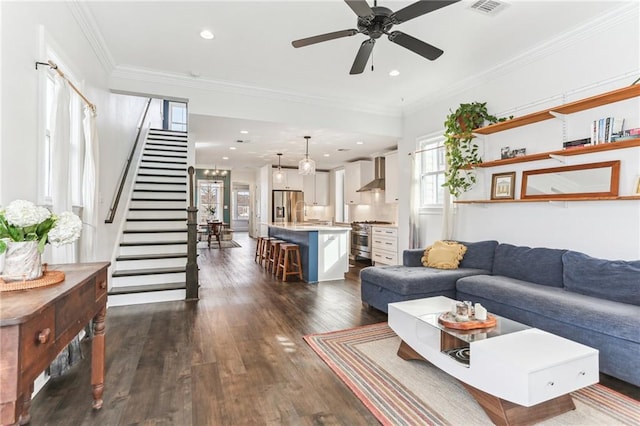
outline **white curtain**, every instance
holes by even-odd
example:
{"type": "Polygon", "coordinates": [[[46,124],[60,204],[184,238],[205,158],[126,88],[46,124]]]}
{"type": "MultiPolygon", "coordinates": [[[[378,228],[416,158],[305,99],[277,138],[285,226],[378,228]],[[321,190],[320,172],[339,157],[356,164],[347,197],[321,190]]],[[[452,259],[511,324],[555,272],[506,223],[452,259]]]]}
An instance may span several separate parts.
{"type": "Polygon", "coordinates": [[[83,201],[83,228],[80,241],[81,249],[81,262],[96,261],[95,244],[97,236],[98,212],[98,196],[97,198],[99,171],[99,147],[96,123],[96,112],[91,108],[85,105],[84,112],[83,127],[85,146],[82,193],[83,201]]]}
{"type": "MultiPolygon", "coordinates": [[[[448,188],[445,188],[443,199],[442,222],[442,228],[441,239],[446,240],[453,239],[454,235],[454,216],[453,196],[449,192],[448,188]]],[[[449,168],[448,163],[449,162],[445,162],[446,171],[449,168]]]]}
{"type": "Polygon", "coordinates": [[[419,152],[410,154],[411,160],[411,178],[409,204],[409,228],[410,248],[423,248],[422,239],[420,233],[419,213],[420,195],[420,156],[423,155],[419,152]]]}
{"type": "MultiPolygon", "coordinates": [[[[51,116],[51,141],[52,163],[52,201],[53,213],[58,214],[72,210],[72,200],[70,174],[70,88],[66,80],[57,74],[55,80],[55,90],[51,116]]],[[[74,251],[74,244],[69,244],[56,247],[52,247],[52,263],[72,263],[76,261],[74,251]]]]}

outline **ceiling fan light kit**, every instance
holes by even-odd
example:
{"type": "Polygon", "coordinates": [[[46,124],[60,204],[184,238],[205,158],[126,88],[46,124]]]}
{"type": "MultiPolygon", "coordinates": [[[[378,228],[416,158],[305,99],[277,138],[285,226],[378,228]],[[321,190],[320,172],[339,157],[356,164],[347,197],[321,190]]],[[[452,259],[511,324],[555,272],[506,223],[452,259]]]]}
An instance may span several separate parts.
{"type": "Polygon", "coordinates": [[[306,151],[305,156],[298,164],[298,171],[300,175],[314,175],[316,170],[315,161],[309,158],[308,151],[308,145],[310,136],[303,136],[306,140],[306,151]]]}
{"type": "Polygon", "coordinates": [[[438,48],[400,31],[391,31],[392,27],[425,14],[457,2],[461,0],[420,0],[394,12],[387,8],[377,6],[377,0],[372,8],[365,0],[344,0],[358,17],[357,22],[357,29],[342,30],[301,39],[292,42],[293,47],[297,48],[335,39],[347,37],[360,33],[367,35],[368,39],[362,42],[350,71],[350,74],[359,74],[363,72],[370,57],[376,40],[386,34],[389,40],[429,60],[435,60],[445,52],[438,48]]]}

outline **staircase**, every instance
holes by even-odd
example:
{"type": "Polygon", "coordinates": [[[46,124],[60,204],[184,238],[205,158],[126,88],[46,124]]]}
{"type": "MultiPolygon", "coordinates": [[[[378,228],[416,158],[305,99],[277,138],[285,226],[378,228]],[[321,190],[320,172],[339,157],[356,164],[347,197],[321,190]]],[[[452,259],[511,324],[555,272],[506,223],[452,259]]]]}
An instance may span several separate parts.
{"type": "Polygon", "coordinates": [[[112,275],[112,286],[109,292],[109,306],[116,306],[186,299],[187,227],[187,133],[167,130],[151,129],[146,139],[126,218],[126,223],[120,239],[119,249],[112,275]]]}

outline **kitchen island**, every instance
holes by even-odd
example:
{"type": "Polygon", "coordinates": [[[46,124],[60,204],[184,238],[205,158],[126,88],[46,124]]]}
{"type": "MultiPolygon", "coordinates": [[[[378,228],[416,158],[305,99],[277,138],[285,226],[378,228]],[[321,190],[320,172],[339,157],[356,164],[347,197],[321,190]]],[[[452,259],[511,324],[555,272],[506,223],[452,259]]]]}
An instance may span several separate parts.
{"type": "Polygon", "coordinates": [[[344,279],[344,275],[349,269],[349,227],[314,224],[271,223],[267,226],[269,236],[300,245],[303,274],[303,278],[307,283],[344,279]]]}

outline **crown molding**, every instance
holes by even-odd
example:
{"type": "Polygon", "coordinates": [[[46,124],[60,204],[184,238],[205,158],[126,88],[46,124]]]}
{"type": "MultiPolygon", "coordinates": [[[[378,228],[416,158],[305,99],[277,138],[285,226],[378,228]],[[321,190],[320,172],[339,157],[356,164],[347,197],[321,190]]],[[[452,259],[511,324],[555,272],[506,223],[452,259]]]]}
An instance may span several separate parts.
{"type": "Polygon", "coordinates": [[[78,0],[67,1],[69,9],[95,54],[106,74],[110,75],[116,67],[116,63],[94,19],[85,2],[78,0]]]}
{"type": "Polygon", "coordinates": [[[563,50],[577,42],[599,35],[606,31],[627,21],[638,22],[639,2],[629,2],[609,12],[578,26],[571,28],[567,31],[511,58],[480,73],[462,80],[442,90],[437,90],[403,107],[403,115],[409,115],[420,111],[428,104],[446,99],[467,91],[500,77],[511,73],[543,58],[563,50]]]}
{"type": "Polygon", "coordinates": [[[273,100],[290,102],[336,109],[336,108],[397,118],[401,118],[402,112],[401,107],[387,107],[379,105],[373,105],[369,102],[355,102],[340,98],[334,98],[304,95],[297,93],[249,85],[236,82],[191,77],[183,74],[167,72],[127,65],[117,65],[111,75],[112,79],[121,79],[133,81],[141,81],[183,87],[191,89],[202,90],[255,97],[273,100]]]}

